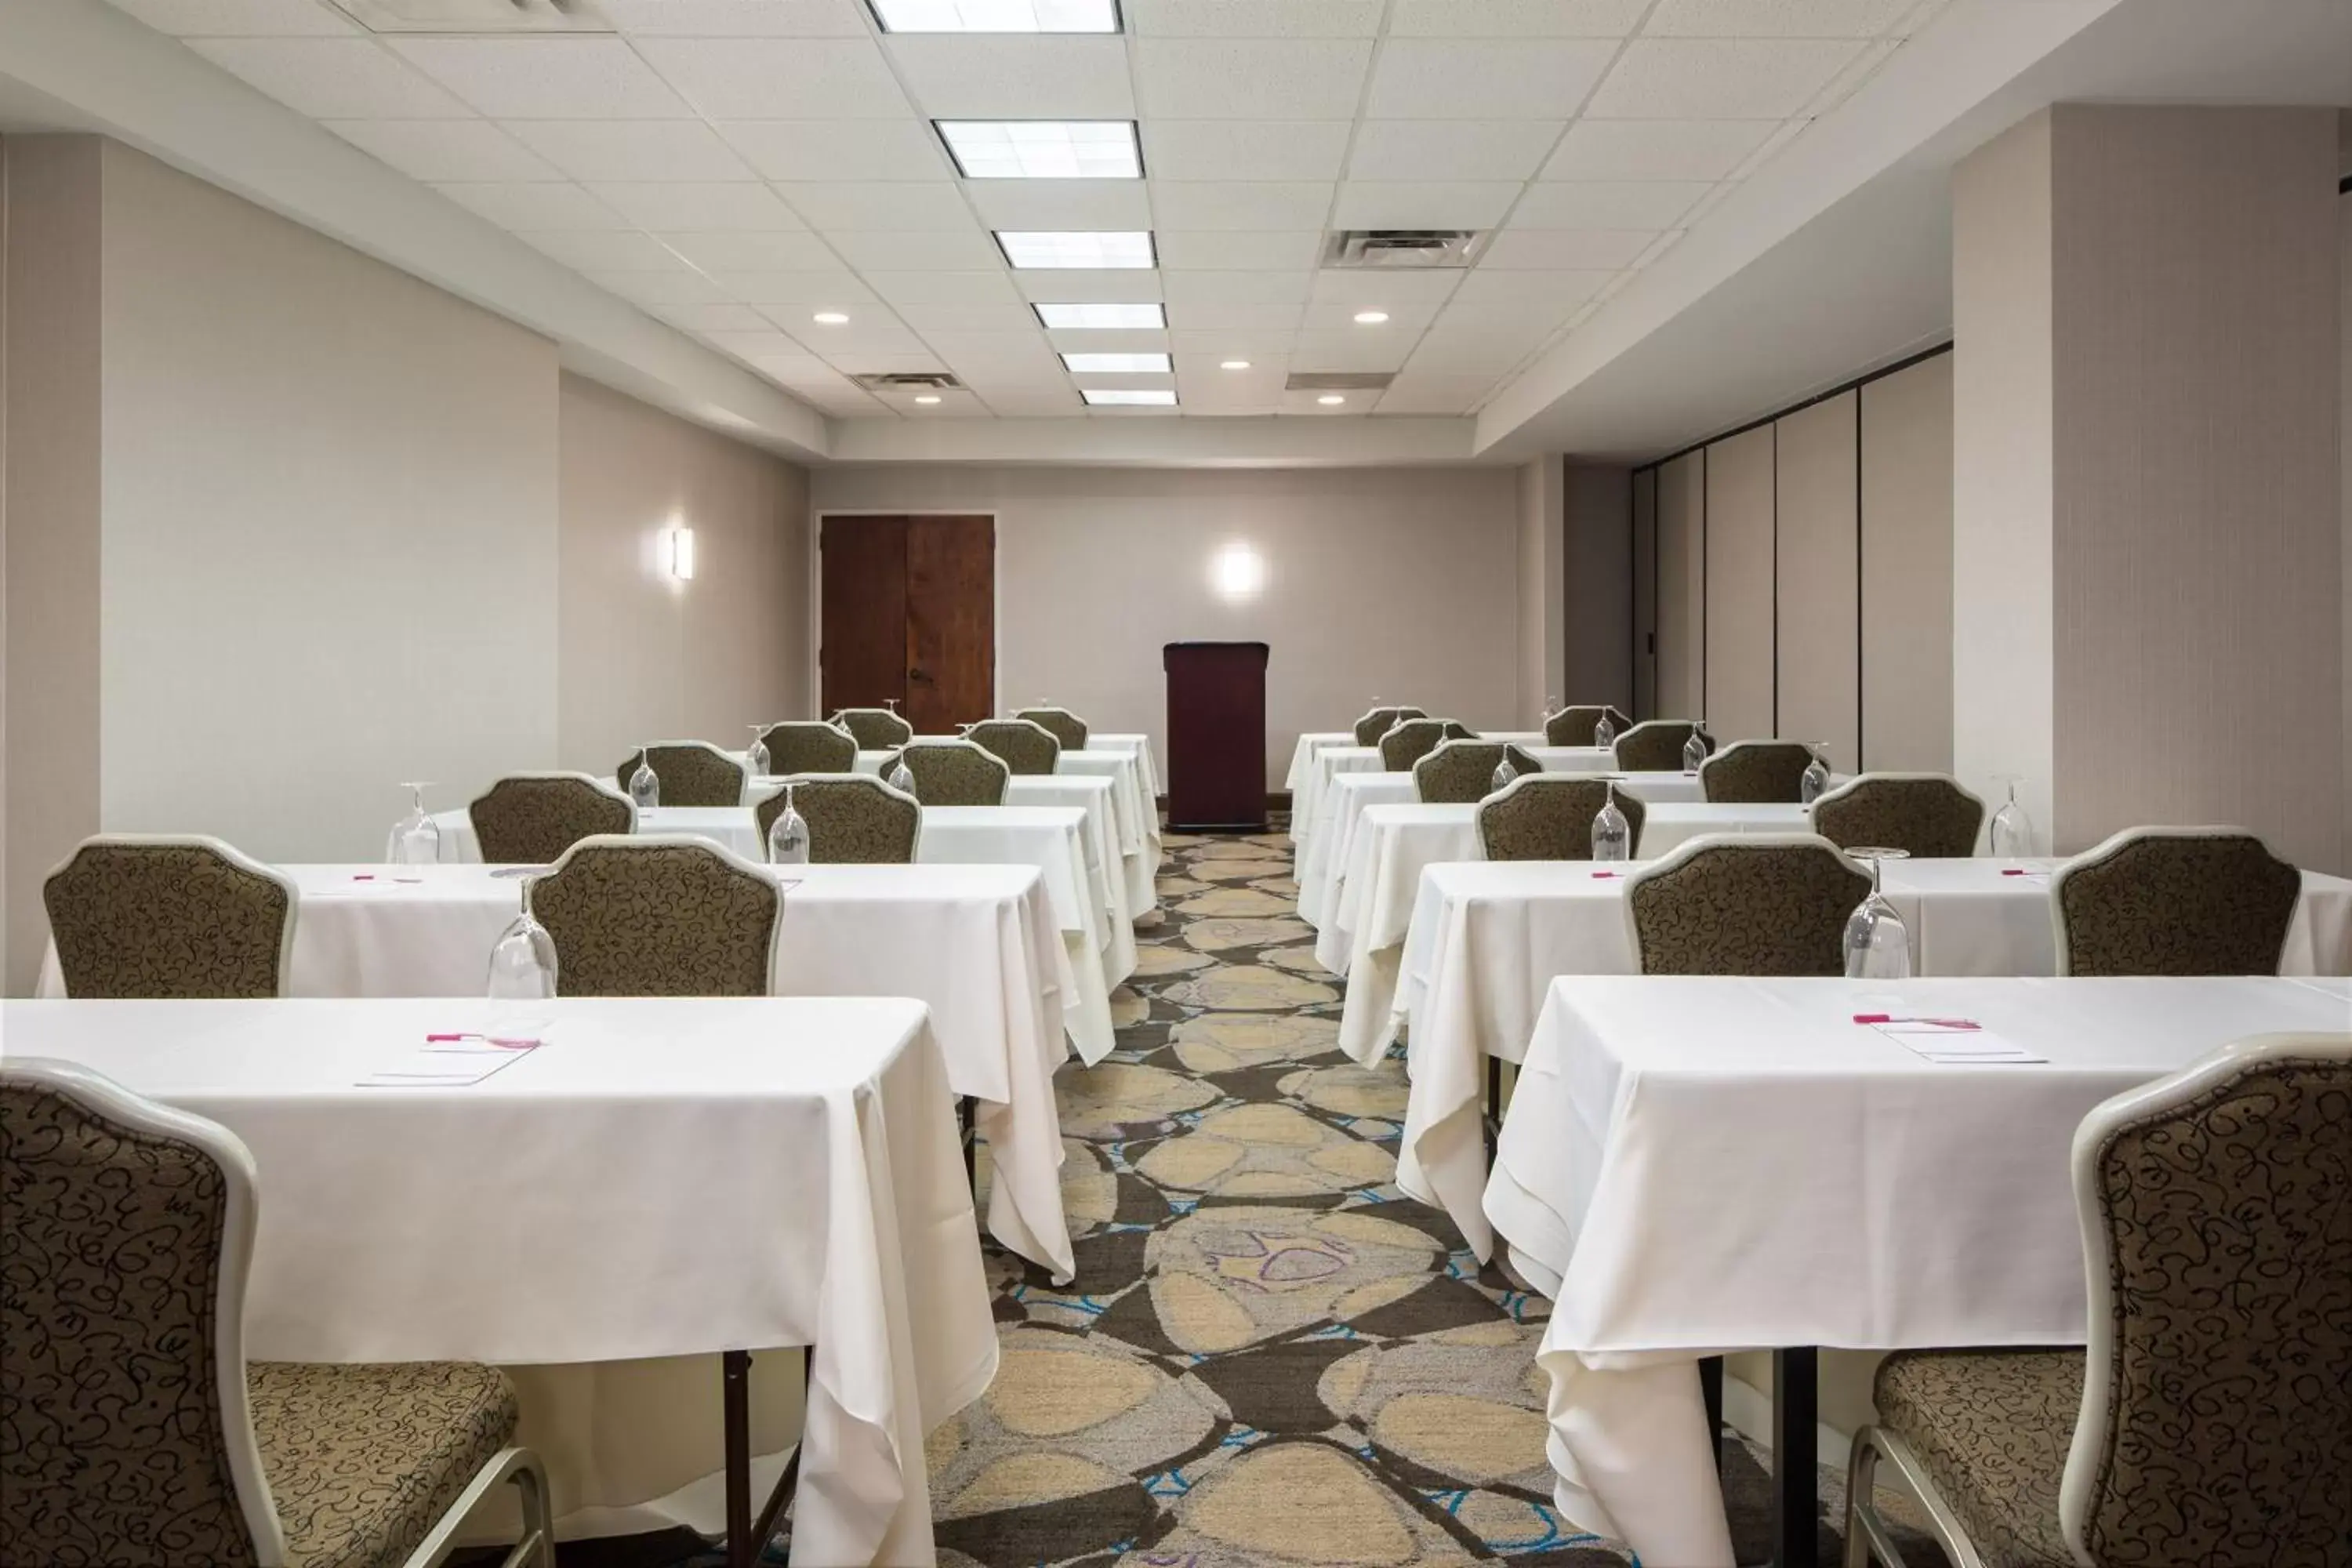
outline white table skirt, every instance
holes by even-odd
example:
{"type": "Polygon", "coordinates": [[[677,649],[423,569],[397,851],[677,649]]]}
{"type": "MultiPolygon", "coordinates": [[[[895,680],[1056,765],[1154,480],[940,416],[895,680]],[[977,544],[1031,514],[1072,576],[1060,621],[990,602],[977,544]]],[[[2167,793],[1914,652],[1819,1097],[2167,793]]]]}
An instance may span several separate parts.
{"type": "MultiPolygon", "coordinates": [[[[821,865],[776,869],[786,881],[773,984],[777,996],[907,996],[927,1003],[952,1090],[976,1099],[975,1124],[989,1142],[996,1176],[987,1216],[992,1236],[1066,1281],[1075,1270],[1059,1183],[1063,1153],[1052,1073],[1066,1058],[1066,1000],[1074,991],[1071,964],[1035,869],[1023,866],[821,865]]],[[[299,897],[289,992],[297,997],[469,997],[483,993],[490,948],[519,910],[520,879],[476,864],[420,867],[290,865],[276,868],[296,882],[299,897]]],[[[60,999],[66,991],[53,943],[45,957],[38,995],[60,999]]]]}
{"type": "Polygon", "coordinates": [[[1810,807],[1792,803],[1741,803],[1667,802],[1653,805],[1645,801],[1645,814],[1638,847],[1642,858],[1660,858],[1690,838],[1714,833],[1811,832],[1810,807]]]}
{"type": "Polygon", "coordinates": [[[1519,1078],[1484,1205],[1521,1271],[1555,1298],[1538,1360],[1549,1375],[1549,1445],[1560,1511],[1577,1525],[1626,1541],[1644,1561],[1711,1568],[1732,1562],[1698,1391],[1696,1358],[1730,1349],[1812,1345],[1857,1349],[2081,1343],[2085,1336],[2084,1269],[2069,1163],[2073,1131],[2093,1106],[2254,1033],[2344,1030],[2352,1019],[2352,984],[2297,979],[1916,979],[1903,983],[1622,976],[1555,981],[1519,1078]],[[1895,1002],[1904,1011],[1969,1016],[2050,1059],[2035,1066],[1937,1066],[1852,1018],[1895,1002]]]}
{"type": "MultiPolygon", "coordinates": [[[[1409,1017],[1409,1099],[1398,1158],[1398,1182],[1409,1194],[1448,1210],[1480,1258],[1491,1254],[1491,1236],[1478,1204],[1487,1176],[1478,1112],[1486,1058],[1520,1062],[1555,976],[1633,974],[1637,965],[1620,877],[1597,877],[1591,862],[1527,862],[1433,865],[1421,879],[1389,1025],[1409,1017]]],[[[1979,858],[1886,862],[1883,888],[1910,932],[1916,973],[1932,976],[2044,976],[2055,973],[2054,929],[2049,901],[2048,860],[2005,861],[1979,858]]],[[[2287,975],[2352,974],[2352,881],[2307,871],[2281,966],[2287,975]]]]}
{"type": "Polygon", "coordinates": [[[250,1147],[259,1173],[259,1218],[246,1311],[246,1349],[254,1359],[339,1362],[454,1359],[517,1363],[609,1362],[744,1348],[814,1345],[805,1458],[792,1553],[796,1563],[929,1563],[933,1551],[923,1447],[927,1431],[986,1389],[997,1364],[996,1341],[943,1070],[920,1003],[885,999],[579,999],[532,1005],[551,1025],[546,1044],[479,1084],[459,1089],[353,1087],[436,1032],[497,1026],[481,1000],[14,1003],[4,1012],[10,1055],[63,1058],[226,1126],[250,1147]]]}

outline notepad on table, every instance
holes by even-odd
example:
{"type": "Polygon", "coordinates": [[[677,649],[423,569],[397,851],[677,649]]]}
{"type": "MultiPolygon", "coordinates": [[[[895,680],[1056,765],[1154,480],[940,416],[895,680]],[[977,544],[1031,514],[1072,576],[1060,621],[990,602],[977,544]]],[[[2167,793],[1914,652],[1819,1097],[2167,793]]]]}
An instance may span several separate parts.
{"type": "Polygon", "coordinates": [[[428,1087],[468,1087],[481,1082],[537,1049],[544,1040],[537,1035],[502,1033],[495,1037],[476,1033],[431,1034],[396,1058],[356,1081],[356,1087],[416,1088],[428,1087]]]}
{"type": "Polygon", "coordinates": [[[2045,1063],[2048,1058],[1979,1026],[1970,1019],[1893,1019],[1871,1025],[1878,1032],[1927,1061],[1948,1065],[2014,1063],[2045,1063]]]}

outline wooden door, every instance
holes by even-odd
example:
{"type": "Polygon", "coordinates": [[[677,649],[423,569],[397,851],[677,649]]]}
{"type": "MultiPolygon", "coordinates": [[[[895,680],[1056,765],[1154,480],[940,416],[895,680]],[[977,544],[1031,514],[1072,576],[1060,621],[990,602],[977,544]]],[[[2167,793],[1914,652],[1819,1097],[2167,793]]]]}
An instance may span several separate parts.
{"type": "Polygon", "coordinates": [[[986,719],[993,711],[993,526],[986,516],[826,516],[821,520],[820,661],[823,709],[827,714],[850,706],[879,706],[893,700],[919,734],[953,734],[957,725],[986,719]]]}
{"type": "Polygon", "coordinates": [[[907,519],[906,571],[907,716],[919,734],[952,734],[958,725],[989,719],[994,710],[993,521],[986,516],[919,516],[907,519]]]}

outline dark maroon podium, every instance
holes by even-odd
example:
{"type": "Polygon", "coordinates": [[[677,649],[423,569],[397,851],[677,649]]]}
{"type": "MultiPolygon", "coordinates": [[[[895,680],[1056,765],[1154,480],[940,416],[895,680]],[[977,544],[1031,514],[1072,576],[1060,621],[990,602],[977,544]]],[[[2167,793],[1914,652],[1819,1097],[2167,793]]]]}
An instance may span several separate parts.
{"type": "Polygon", "coordinates": [[[1167,679],[1169,758],[1168,813],[1171,831],[1219,828],[1263,831],[1266,828],[1265,688],[1269,648],[1265,643],[1181,642],[1165,645],[1162,661],[1167,679]]]}

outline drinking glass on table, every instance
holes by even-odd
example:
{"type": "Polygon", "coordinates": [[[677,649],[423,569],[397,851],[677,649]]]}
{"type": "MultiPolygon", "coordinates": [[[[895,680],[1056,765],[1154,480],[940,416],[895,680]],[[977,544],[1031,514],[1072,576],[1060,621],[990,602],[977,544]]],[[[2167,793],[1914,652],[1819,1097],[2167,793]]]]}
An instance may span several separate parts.
{"type": "Polygon", "coordinates": [[[1810,742],[1805,743],[1812,757],[1801,778],[1801,804],[1809,805],[1828,789],[1832,774],[1826,760],[1828,742],[1810,742]]]}
{"type": "Polygon", "coordinates": [[[1993,780],[2007,784],[2006,801],[1992,818],[1990,828],[1990,847],[1992,855],[1999,858],[2020,858],[2032,856],[2035,852],[2033,826],[2017,800],[2017,791],[2026,775],[2011,773],[1992,774],[1993,780]]]}
{"type": "Polygon", "coordinates": [[[487,995],[491,1001],[538,1001],[557,995],[558,957],[551,933],[535,919],[530,907],[531,879],[520,882],[521,906],[519,917],[506,928],[494,946],[488,967],[487,995]]]}
{"type": "Polygon", "coordinates": [[[919,796],[915,777],[908,765],[901,751],[889,773],[887,782],[890,786],[911,795],[919,796]]]}
{"type": "Polygon", "coordinates": [[[1614,802],[1614,780],[1605,780],[1606,796],[1603,806],[1594,818],[1591,829],[1591,856],[1595,862],[1622,862],[1630,859],[1631,832],[1629,820],[1614,802]]]}
{"type": "Polygon", "coordinates": [[[659,805],[659,783],[657,775],[651,768],[649,749],[641,749],[639,763],[628,780],[629,795],[640,812],[657,808],[659,805]]]}
{"type": "Polygon", "coordinates": [[[771,863],[781,865],[806,865],[810,859],[810,832],[804,818],[797,811],[793,802],[795,786],[788,782],[784,787],[784,808],[772,824],[767,837],[768,858],[771,863]]]}
{"type": "Polygon", "coordinates": [[[1844,973],[1848,979],[1904,979],[1913,973],[1907,927],[1882,890],[1882,867],[1884,860],[1907,858],[1907,850],[1895,847],[1854,847],[1845,851],[1851,858],[1869,864],[1872,889],[1850,917],[1843,933],[1844,973]]]}
{"type": "Polygon", "coordinates": [[[1700,772],[1709,753],[1704,736],[1704,718],[1694,721],[1683,750],[1683,766],[1685,773],[1695,774],[1700,772]]]}
{"type": "Polygon", "coordinates": [[[440,837],[438,826],[424,808],[421,791],[430,784],[425,782],[406,782],[398,786],[413,792],[410,810],[394,824],[388,837],[385,861],[396,865],[428,865],[439,862],[440,837]]]}
{"type": "Polygon", "coordinates": [[[764,723],[754,723],[749,726],[752,733],[751,743],[746,753],[745,764],[747,773],[753,777],[767,776],[771,770],[771,757],[762,738],[769,726],[764,723]]]}
{"type": "Polygon", "coordinates": [[[1519,774],[1513,764],[1507,747],[1490,779],[1491,790],[1498,792],[1507,787],[1519,774]]]}

